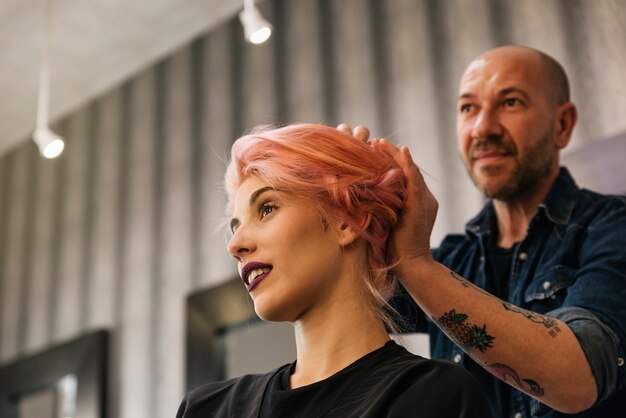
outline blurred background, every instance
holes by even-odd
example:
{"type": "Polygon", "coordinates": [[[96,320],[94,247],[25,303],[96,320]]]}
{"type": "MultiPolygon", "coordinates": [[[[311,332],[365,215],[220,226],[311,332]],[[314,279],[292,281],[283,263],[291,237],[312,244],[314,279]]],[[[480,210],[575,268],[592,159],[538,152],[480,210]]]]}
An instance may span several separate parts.
{"type": "MultiPolygon", "coordinates": [[[[238,16],[243,0],[53,0],[50,44],[51,128],[66,139],[65,151],[54,161],[42,158],[31,138],[37,107],[37,88],[44,21],[44,0],[2,0],[0,7],[0,368],[100,329],[109,330],[106,411],[113,418],[172,418],[189,385],[190,351],[190,311],[197,295],[237,280],[235,267],[225,250],[223,173],[232,141],[257,124],[303,122],[365,124],[376,137],[385,136],[409,146],[417,163],[428,173],[427,180],[441,205],[432,243],[437,244],[446,232],[460,231],[483,203],[467,177],[456,151],[455,108],[458,79],[468,61],[488,48],[511,43],[533,46],[555,57],[567,69],[580,119],[567,153],[575,154],[626,135],[626,2],[619,0],[266,0],[256,3],[275,31],[264,45],[246,44],[238,16]]],[[[246,344],[236,338],[222,345],[222,350],[241,350],[246,344]]],[[[243,299],[244,312],[237,320],[249,325],[250,301],[243,299]]],[[[232,309],[222,301],[219,313],[232,309]]],[[[205,315],[221,315],[210,306],[205,315]]],[[[210,332],[231,322],[220,322],[210,332]]]]}

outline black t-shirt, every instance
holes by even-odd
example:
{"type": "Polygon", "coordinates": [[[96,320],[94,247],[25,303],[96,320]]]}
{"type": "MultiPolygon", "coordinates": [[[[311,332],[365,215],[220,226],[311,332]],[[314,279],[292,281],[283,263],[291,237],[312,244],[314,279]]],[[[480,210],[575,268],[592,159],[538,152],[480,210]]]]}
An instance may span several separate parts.
{"type": "MultiPolygon", "coordinates": [[[[512,247],[507,249],[497,246],[497,235],[489,239],[487,247],[487,266],[486,270],[487,290],[497,297],[503,300],[507,300],[509,289],[509,278],[511,274],[511,269],[513,261],[513,256],[519,243],[515,243],[512,247]]],[[[486,376],[479,380],[482,384],[482,388],[492,401],[494,407],[499,406],[501,410],[494,412],[503,417],[509,415],[510,402],[509,397],[510,389],[508,385],[496,379],[490,378],[488,372],[471,358],[466,355],[464,367],[468,370],[475,376],[486,376]]]]}
{"type": "Polygon", "coordinates": [[[289,386],[289,377],[295,368],[295,362],[284,366],[266,375],[249,375],[223,382],[211,383],[193,391],[186,397],[178,411],[177,418],[223,417],[244,418],[315,418],[319,417],[348,418],[402,418],[406,417],[439,418],[487,418],[492,417],[489,405],[476,380],[463,368],[444,361],[428,360],[411,354],[392,340],[382,347],[368,354],[327,379],[293,390],[289,386]]]}

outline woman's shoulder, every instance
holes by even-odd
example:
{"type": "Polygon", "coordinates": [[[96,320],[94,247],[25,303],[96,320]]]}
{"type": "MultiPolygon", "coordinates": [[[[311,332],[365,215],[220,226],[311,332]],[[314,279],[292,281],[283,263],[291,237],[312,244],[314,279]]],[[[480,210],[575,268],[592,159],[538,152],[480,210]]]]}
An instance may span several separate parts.
{"type": "Polygon", "coordinates": [[[267,384],[272,376],[289,365],[285,365],[267,374],[259,374],[247,375],[227,380],[207,383],[189,392],[182,401],[177,414],[177,418],[215,417],[222,416],[239,416],[243,417],[250,415],[244,410],[260,405],[261,398],[255,399],[262,395],[267,384]]]}
{"type": "Polygon", "coordinates": [[[453,418],[487,418],[492,416],[489,405],[476,379],[462,367],[446,361],[429,359],[410,353],[402,346],[394,342],[388,342],[385,347],[373,356],[358,376],[359,385],[353,383],[340,402],[334,407],[332,416],[343,417],[406,417],[413,416],[453,418]]]}
{"type": "Polygon", "coordinates": [[[386,376],[384,386],[395,398],[393,402],[393,408],[398,414],[393,416],[406,416],[398,411],[412,411],[421,410],[424,416],[492,417],[488,401],[479,383],[473,375],[464,368],[448,361],[428,359],[410,353],[403,347],[393,349],[397,354],[395,359],[391,358],[386,370],[382,371],[386,376]],[[424,411],[432,411],[431,415],[424,411]]]}

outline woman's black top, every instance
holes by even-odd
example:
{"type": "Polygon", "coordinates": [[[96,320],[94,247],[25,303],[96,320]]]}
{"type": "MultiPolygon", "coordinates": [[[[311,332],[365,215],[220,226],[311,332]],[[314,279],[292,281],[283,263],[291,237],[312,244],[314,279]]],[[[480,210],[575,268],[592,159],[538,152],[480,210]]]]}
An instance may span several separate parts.
{"type": "Polygon", "coordinates": [[[332,376],[319,382],[295,389],[290,388],[289,379],[295,368],[295,362],[281,367],[270,373],[262,375],[248,375],[226,381],[210,383],[190,392],[180,406],[177,418],[223,417],[234,418],[310,418],[325,417],[348,418],[354,417],[385,418],[423,417],[428,418],[488,418],[492,416],[489,405],[476,380],[465,369],[445,361],[428,360],[410,353],[403,347],[390,340],[382,347],[366,355],[332,376]]]}

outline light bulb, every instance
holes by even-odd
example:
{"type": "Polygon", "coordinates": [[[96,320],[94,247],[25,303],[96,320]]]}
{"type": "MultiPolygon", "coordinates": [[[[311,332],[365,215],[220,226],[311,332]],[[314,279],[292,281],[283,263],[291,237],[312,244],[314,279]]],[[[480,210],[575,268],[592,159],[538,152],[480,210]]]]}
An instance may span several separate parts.
{"type": "Polygon", "coordinates": [[[50,159],[55,158],[61,154],[64,148],[64,143],[63,138],[53,132],[48,128],[37,128],[33,134],[33,140],[37,145],[42,156],[50,159]]]}
{"type": "Polygon", "coordinates": [[[270,28],[268,27],[263,27],[252,33],[249,37],[249,41],[253,44],[260,44],[266,41],[270,37],[272,32],[270,28]]]}
{"type": "Polygon", "coordinates": [[[240,12],[239,17],[244,29],[244,34],[247,41],[254,44],[260,44],[266,41],[271,36],[272,30],[272,25],[266,20],[265,20],[256,6],[246,7],[240,12]]]}

